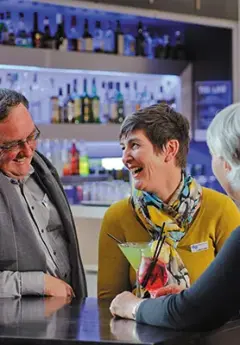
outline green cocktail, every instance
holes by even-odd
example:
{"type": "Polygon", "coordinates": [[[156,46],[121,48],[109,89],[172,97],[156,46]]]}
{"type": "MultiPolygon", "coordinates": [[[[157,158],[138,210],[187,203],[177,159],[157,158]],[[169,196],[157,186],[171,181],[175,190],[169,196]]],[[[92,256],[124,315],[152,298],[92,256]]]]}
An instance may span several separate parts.
{"type": "Polygon", "coordinates": [[[126,243],[118,244],[118,245],[122,252],[125,256],[135,271],[137,272],[138,269],[141,261],[142,255],[143,252],[146,255],[151,255],[151,242],[124,242],[126,243]]]}
{"type": "Polygon", "coordinates": [[[141,297],[141,292],[140,285],[138,280],[138,276],[137,272],[139,268],[141,261],[143,252],[146,255],[151,256],[151,246],[152,242],[126,242],[124,243],[118,243],[118,245],[122,252],[125,256],[130,264],[136,272],[136,292],[135,292],[137,297],[141,297]]]}

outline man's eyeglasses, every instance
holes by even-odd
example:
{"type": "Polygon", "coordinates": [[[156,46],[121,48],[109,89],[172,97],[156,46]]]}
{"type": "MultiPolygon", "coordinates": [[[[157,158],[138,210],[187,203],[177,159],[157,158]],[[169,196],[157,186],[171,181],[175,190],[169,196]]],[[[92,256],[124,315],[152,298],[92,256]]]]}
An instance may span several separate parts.
{"type": "Polygon", "coordinates": [[[30,144],[28,145],[34,144],[39,137],[40,135],[40,130],[36,127],[34,131],[25,139],[14,142],[8,143],[10,144],[0,145],[0,150],[9,151],[11,151],[18,150],[20,146],[21,147],[26,143],[30,144]]]}

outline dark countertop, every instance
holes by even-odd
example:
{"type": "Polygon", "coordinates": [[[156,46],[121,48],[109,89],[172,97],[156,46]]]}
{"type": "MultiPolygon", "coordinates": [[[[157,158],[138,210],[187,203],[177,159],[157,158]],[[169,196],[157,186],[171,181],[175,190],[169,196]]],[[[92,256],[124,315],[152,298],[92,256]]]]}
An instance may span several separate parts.
{"type": "Polygon", "coordinates": [[[30,344],[39,345],[59,344],[57,345],[76,344],[136,344],[186,345],[234,345],[239,343],[240,333],[240,321],[235,321],[228,324],[220,330],[207,334],[177,332],[166,330],[160,328],[137,324],[132,320],[113,319],[108,309],[109,302],[101,302],[94,298],[90,298],[80,301],[73,301],[69,304],[64,304],[63,300],[59,298],[42,299],[30,298],[14,299],[6,298],[0,300],[0,345],[30,344]]]}

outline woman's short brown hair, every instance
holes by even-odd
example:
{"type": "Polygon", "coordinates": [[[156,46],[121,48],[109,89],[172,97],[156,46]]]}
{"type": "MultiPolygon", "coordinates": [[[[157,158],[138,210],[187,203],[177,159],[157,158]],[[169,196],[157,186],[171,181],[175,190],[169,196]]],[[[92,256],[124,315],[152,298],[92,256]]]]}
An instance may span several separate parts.
{"type": "Polygon", "coordinates": [[[190,139],[189,134],[189,122],[184,116],[174,110],[165,103],[161,103],[144,108],[126,117],[121,126],[119,138],[126,137],[135,130],[143,130],[148,138],[154,146],[156,148],[161,152],[169,140],[174,139],[179,141],[179,150],[176,156],[176,165],[182,168],[186,167],[187,156],[189,148],[189,143],[190,139]]]}

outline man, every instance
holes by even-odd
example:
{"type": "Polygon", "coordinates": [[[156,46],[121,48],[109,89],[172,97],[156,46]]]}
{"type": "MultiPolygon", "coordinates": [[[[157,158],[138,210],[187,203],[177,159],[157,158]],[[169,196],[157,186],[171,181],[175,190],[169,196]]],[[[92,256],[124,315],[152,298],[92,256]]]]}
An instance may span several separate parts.
{"type": "Polygon", "coordinates": [[[71,211],[56,170],[44,156],[35,151],[40,132],[34,123],[28,110],[28,101],[24,96],[14,91],[6,89],[0,89],[0,220],[0,297],[18,297],[27,295],[73,297],[81,298],[87,295],[85,276],[79,250],[74,222],[71,211]]]}

